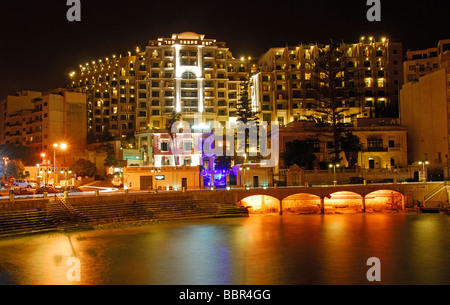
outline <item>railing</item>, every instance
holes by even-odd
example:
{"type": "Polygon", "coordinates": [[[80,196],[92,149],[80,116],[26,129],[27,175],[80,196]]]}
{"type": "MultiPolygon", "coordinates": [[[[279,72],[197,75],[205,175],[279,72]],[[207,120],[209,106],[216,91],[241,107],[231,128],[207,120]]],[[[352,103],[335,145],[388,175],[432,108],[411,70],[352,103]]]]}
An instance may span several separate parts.
{"type": "Polygon", "coordinates": [[[62,199],[60,198],[55,194],[55,200],[58,204],[69,217],[72,221],[73,220],[75,219],[75,215],[62,199]]]}
{"type": "Polygon", "coordinates": [[[441,183],[443,184],[440,184],[432,190],[426,195],[425,194],[423,203],[427,202],[430,199],[436,195],[444,189],[445,189],[445,183],[441,183]]]}

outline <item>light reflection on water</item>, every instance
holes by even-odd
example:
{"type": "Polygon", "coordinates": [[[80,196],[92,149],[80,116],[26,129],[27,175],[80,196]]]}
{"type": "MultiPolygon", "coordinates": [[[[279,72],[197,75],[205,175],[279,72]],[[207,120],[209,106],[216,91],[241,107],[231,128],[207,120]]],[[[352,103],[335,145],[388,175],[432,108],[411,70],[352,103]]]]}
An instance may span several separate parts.
{"type": "Polygon", "coordinates": [[[348,215],[270,216],[252,216],[248,218],[215,219],[169,223],[135,228],[91,231],[68,234],[49,234],[4,240],[0,240],[0,284],[159,284],[163,285],[180,284],[205,285],[209,284],[266,285],[329,284],[371,284],[366,278],[368,257],[378,257],[381,262],[381,284],[450,284],[450,240],[448,234],[450,219],[447,215],[429,214],[408,215],[370,214],[348,215]],[[70,267],[66,263],[70,257],[78,257],[81,263],[81,282],[69,282],[66,275],[70,267]]]}

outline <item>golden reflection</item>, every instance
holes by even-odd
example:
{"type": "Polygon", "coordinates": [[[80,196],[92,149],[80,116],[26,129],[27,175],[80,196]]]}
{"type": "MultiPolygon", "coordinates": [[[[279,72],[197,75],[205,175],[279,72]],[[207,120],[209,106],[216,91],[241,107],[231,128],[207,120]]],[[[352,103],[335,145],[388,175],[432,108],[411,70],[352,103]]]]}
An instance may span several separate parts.
{"type": "Polygon", "coordinates": [[[273,197],[266,195],[253,195],[255,196],[250,196],[245,198],[241,200],[241,205],[247,207],[249,207],[249,212],[252,213],[275,213],[279,211],[279,200],[273,197]]]}
{"type": "Polygon", "coordinates": [[[30,255],[24,256],[26,265],[31,278],[37,282],[23,284],[63,285],[78,284],[67,280],[67,272],[69,268],[66,263],[70,258],[76,256],[71,240],[63,234],[53,234],[48,236],[38,238],[37,242],[30,255]],[[43,240],[45,238],[48,240],[43,240]]]}
{"type": "Polygon", "coordinates": [[[389,190],[379,190],[366,195],[366,212],[390,212],[394,211],[397,212],[403,209],[403,195],[395,191],[389,190]]]}
{"type": "Polygon", "coordinates": [[[302,193],[303,194],[296,194],[286,197],[283,201],[283,211],[285,212],[297,214],[312,214],[321,212],[320,206],[321,202],[319,197],[315,195],[302,193]]]}
{"type": "Polygon", "coordinates": [[[362,197],[358,194],[351,192],[344,191],[342,192],[337,192],[332,194],[327,198],[325,198],[324,203],[325,213],[357,213],[362,211],[362,197]]]}

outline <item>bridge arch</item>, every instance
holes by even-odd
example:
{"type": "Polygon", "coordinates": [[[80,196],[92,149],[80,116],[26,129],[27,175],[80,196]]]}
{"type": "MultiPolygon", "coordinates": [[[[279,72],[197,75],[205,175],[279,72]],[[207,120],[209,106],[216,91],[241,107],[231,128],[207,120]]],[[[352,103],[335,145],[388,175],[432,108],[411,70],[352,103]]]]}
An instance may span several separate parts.
{"type": "Polygon", "coordinates": [[[394,190],[384,189],[380,189],[382,190],[377,190],[370,193],[365,196],[365,207],[367,212],[382,212],[395,211],[399,211],[404,209],[404,195],[394,190]]]}
{"type": "Polygon", "coordinates": [[[246,207],[248,207],[249,213],[278,213],[280,210],[280,200],[272,196],[268,195],[262,195],[251,195],[244,198],[240,200],[239,205],[246,207]]]}
{"type": "Polygon", "coordinates": [[[312,194],[306,193],[299,193],[297,194],[293,194],[283,198],[282,203],[282,210],[285,211],[294,213],[299,214],[315,214],[313,213],[321,214],[321,200],[320,196],[312,194]]]}
{"type": "Polygon", "coordinates": [[[363,207],[363,196],[357,193],[349,191],[339,191],[331,194],[325,197],[324,202],[324,213],[358,213],[363,212],[364,208],[363,207]]]}

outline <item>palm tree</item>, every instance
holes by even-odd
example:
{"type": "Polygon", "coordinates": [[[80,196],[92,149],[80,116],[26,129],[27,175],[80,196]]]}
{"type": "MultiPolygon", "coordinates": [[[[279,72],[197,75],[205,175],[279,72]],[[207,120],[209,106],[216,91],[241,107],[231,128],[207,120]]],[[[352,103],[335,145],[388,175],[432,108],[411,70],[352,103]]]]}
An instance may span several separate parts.
{"type": "Polygon", "coordinates": [[[177,147],[176,146],[176,134],[173,133],[172,130],[173,125],[180,120],[181,116],[181,113],[173,111],[170,116],[167,122],[166,123],[166,129],[171,139],[172,144],[173,142],[174,156],[174,161],[175,165],[177,165],[176,152],[177,147]],[[174,139],[175,136],[175,141],[174,139]]]}
{"type": "MultiPolygon", "coordinates": [[[[249,82],[250,81],[246,80],[241,82],[241,86],[240,97],[236,105],[237,110],[236,114],[237,118],[237,121],[243,123],[244,125],[250,122],[256,122],[257,124],[258,118],[258,113],[260,112],[255,112],[252,106],[252,102],[249,96],[249,92],[248,88],[249,86],[249,82]]],[[[243,151],[246,156],[249,156],[249,130],[245,128],[245,133],[243,137],[244,139],[243,148],[240,144],[241,147],[236,147],[236,151],[243,151]]]]}
{"type": "Polygon", "coordinates": [[[300,167],[304,167],[308,169],[313,169],[314,165],[314,162],[317,158],[314,153],[314,146],[312,142],[307,140],[306,141],[300,140],[294,140],[294,141],[286,143],[286,148],[285,152],[280,155],[286,167],[289,167],[295,164],[300,167]]]}
{"type": "Polygon", "coordinates": [[[358,158],[358,154],[361,150],[362,149],[362,145],[360,142],[360,138],[352,133],[353,132],[349,131],[342,136],[340,141],[341,149],[344,151],[349,167],[353,167],[354,165],[358,163],[357,158],[358,158]]]}
{"type": "Polygon", "coordinates": [[[334,162],[339,162],[341,149],[340,146],[341,135],[344,130],[343,125],[340,123],[346,118],[352,117],[358,114],[348,114],[348,108],[344,107],[344,103],[360,98],[355,92],[354,88],[350,88],[349,82],[354,79],[349,77],[347,58],[345,47],[332,42],[330,45],[319,50],[318,54],[314,60],[314,64],[312,78],[313,82],[311,88],[314,92],[316,103],[314,107],[314,114],[308,118],[319,123],[325,123],[331,125],[332,132],[332,136],[334,144],[333,148],[334,162]]]}

